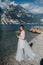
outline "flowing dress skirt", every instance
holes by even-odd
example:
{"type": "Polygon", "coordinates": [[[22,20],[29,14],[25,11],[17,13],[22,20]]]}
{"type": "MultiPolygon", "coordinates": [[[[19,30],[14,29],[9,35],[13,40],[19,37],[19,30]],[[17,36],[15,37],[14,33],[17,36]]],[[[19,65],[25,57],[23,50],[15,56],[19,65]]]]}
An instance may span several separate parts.
{"type": "Polygon", "coordinates": [[[16,61],[20,62],[21,61],[25,59],[30,60],[34,59],[36,56],[37,55],[33,52],[28,43],[26,40],[23,40],[19,39],[18,42],[18,46],[16,56],[16,61]],[[24,50],[25,53],[23,53],[23,48],[24,50]]]}

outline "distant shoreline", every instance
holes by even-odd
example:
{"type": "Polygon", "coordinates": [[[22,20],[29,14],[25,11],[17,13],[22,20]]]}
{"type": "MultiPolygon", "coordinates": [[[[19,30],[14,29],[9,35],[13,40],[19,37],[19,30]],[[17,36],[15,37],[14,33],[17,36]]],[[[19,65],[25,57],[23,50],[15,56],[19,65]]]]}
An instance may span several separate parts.
{"type": "Polygon", "coordinates": [[[33,26],[29,31],[34,33],[41,34],[43,31],[43,27],[39,26],[33,26]]]}

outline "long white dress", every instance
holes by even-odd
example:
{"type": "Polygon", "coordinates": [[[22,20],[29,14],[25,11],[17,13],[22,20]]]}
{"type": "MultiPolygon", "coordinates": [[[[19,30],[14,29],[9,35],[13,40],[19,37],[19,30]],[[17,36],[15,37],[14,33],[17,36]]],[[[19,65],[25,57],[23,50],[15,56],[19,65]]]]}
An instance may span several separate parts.
{"type": "Polygon", "coordinates": [[[25,59],[30,60],[34,59],[35,56],[36,58],[36,54],[33,52],[28,43],[25,39],[25,31],[23,30],[20,35],[19,37],[18,35],[19,40],[18,41],[18,46],[16,56],[16,61],[20,62],[25,59]],[[23,53],[23,48],[24,50],[25,53],[23,53]]]}

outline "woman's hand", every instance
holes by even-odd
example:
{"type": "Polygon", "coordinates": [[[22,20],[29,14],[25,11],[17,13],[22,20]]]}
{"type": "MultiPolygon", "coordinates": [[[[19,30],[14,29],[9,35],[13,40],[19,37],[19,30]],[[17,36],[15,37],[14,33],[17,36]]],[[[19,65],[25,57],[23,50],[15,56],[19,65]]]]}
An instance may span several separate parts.
{"type": "Polygon", "coordinates": [[[18,36],[17,32],[16,31],[16,36],[18,36]]]}
{"type": "Polygon", "coordinates": [[[17,37],[18,38],[19,38],[18,34],[17,37]]]}
{"type": "Polygon", "coordinates": [[[17,38],[19,38],[20,34],[20,32],[18,30],[16,33],[17,38]]]}

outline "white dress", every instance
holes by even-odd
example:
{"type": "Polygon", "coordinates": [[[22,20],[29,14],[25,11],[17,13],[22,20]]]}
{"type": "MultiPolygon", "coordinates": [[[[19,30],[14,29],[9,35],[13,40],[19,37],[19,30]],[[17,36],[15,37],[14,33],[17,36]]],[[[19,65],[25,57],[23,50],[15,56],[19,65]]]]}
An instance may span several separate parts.
{"type": "Polygon", "coordinates": [[[15,59],[16,57],[16,61],[20,62],[25,59],[30,60],[34,59],[35,56],[36,58],[35,52],[34,54],[28,43],[25,39],[25,31],[23,30],[20,35],[19,37],[18,35],[19,40],[18,41],[18,46],[16,55],[15,59]],[[25,53],[23,53],[23,48],[24,50],[25,53]]]}

